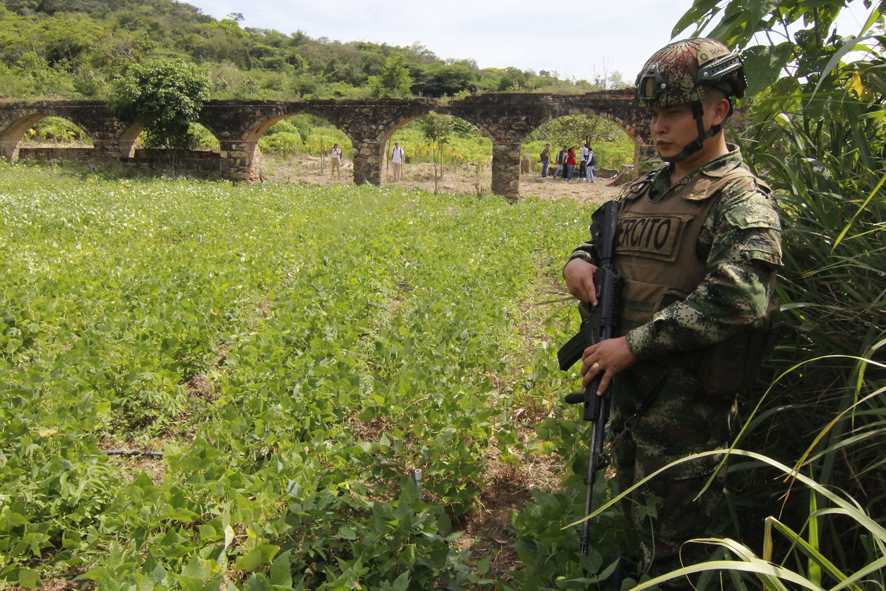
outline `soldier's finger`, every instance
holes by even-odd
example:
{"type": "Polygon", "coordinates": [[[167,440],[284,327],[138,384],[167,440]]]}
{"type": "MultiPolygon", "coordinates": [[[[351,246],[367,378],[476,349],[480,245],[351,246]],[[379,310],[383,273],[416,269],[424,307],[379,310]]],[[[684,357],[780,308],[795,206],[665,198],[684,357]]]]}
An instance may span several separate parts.
{"type": "Polygon", "coordinates": [[[582,386],[586,387],[595,376],[602,371],[598,363],[592,363],[587,359],[582,366],[582,373],[583,377],[582,382],[582,386]]]}
{"type": "Polygon", "coordinates": [[[593,306],[597,306],[596,287],[594,284],[592,279],[585,281],[583,285],[586,292],[586,297],[585,301],[590,302],[593,306]]]}
{"type": "Polygon", "coordinates": [[[603,394],[607,389],[612,378],[612,373],[607,370],[602,377],[598,388],[597,395],[599,396],[603,394]]]}

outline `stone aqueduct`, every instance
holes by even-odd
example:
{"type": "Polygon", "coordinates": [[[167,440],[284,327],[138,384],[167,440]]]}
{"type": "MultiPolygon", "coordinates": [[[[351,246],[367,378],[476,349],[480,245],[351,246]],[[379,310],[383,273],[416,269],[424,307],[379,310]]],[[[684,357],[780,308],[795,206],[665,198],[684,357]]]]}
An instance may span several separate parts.
{"type": "MultiPolygon", "coordinates": [[[[525,94],[484,94],[446,102],[429,99],[312,100],[292,102],[237,100],[213,100],[205,104],[199,120],[220,142],[220,174],[231,180],[255,181],[260,179],[259,138],[275,123],[290,116],[304,113],[319,116],[341,129],[353,142],[354,183],[383,183],[386,143],[400,126],[433,112],[452,115],[472,123],[493,142],[492,192],[515,198],[519,191],[521,143],[532,131],[548,121],[567,115],[585,114],[607,119],[617,124],[635,141],[635,160],[641,156],[649,144],[644,112],[636,105],[634,91],[630,89],[575,95],[525,94]]],[[[65,118],[80,127],[93,140],[92,158],[98,161],[132,157],[136,139],[144,127],[140,122],[119,120],[102,101],[0,101],[0,155],[13,162],[18,160],[20,143],[25,133],[40,119],[50,116],[65,118]]]]}

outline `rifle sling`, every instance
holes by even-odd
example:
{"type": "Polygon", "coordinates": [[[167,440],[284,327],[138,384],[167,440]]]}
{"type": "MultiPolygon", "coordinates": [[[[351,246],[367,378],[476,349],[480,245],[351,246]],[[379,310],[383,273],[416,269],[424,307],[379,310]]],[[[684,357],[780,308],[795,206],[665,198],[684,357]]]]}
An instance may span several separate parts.
{"type": "Polygon", "coordinates": [[[631,432],[636,428],[642,418],[648,411],[654,403],[664,388],[674,369],[672,366],[644,398],[638,406],[634,414],[630,418],[625,421],[625,430],[631,432]]]}

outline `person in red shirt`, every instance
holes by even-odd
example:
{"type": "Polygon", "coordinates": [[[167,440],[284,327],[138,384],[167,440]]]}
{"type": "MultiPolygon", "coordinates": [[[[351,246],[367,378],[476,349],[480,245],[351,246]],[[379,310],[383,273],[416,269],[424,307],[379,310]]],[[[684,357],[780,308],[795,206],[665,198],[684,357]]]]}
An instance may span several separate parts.
{"type": "Polygon", "coordinates": [[[575,151],[574,147],[570,147],[567,153],[566,163],[567,167],[567,181],[571,181],[576,164],[575,151]]]}

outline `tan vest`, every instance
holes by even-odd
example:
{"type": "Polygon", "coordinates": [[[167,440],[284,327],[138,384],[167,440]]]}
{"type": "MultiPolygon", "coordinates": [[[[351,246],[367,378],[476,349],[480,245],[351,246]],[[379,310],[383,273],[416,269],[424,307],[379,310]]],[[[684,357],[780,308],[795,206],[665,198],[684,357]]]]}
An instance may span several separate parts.
{"type": "Polygon", "coordinates": [[[623,336],[630,330],[651,321],[654,313],[677,301],[683,301],[701,282],[706,274],[705,261],[699,261],[696,252],[696,244],[704,221],[717,199],[718,192],[729,182],[742,177],[756,177],[745,168],[738,166],[718,176],[701,175],[664,201],[654,202],[649,199],[651,184],[640,181],[631,186],[625,195],[618,215],[618,226],[614,262],[617,273],[626,279],[622,293],[619,336],[623,336]]]}
{"type": "MultiPolygon", "coordinates": [[[[652,202],[649,198],[651,184],[640,181],[632,185],[624,197],[619,213],[614,263],[617,273],[625,277],[619,320],[619,336],[624,336],[628,331],[651,321],[654,313],[677,301],[682,301],[702,282],[706,273],[705,262],[697,260],[696,245],[704,220],[719,197],[719,191],[728,183],[741,177],[751,177],[761,186],[767,186],[744,167],[738,166],[718,176],[704,174],[664,201],[652,202]]],[[[712,346],[694,350],[674,353],[661,360],[667,365],[677,365],[693,372],[707,393],[731,395],[752,384],[771,345],[777,325],[778,302],[772,299],[766,314],[759,324],[712,346]]]]}

